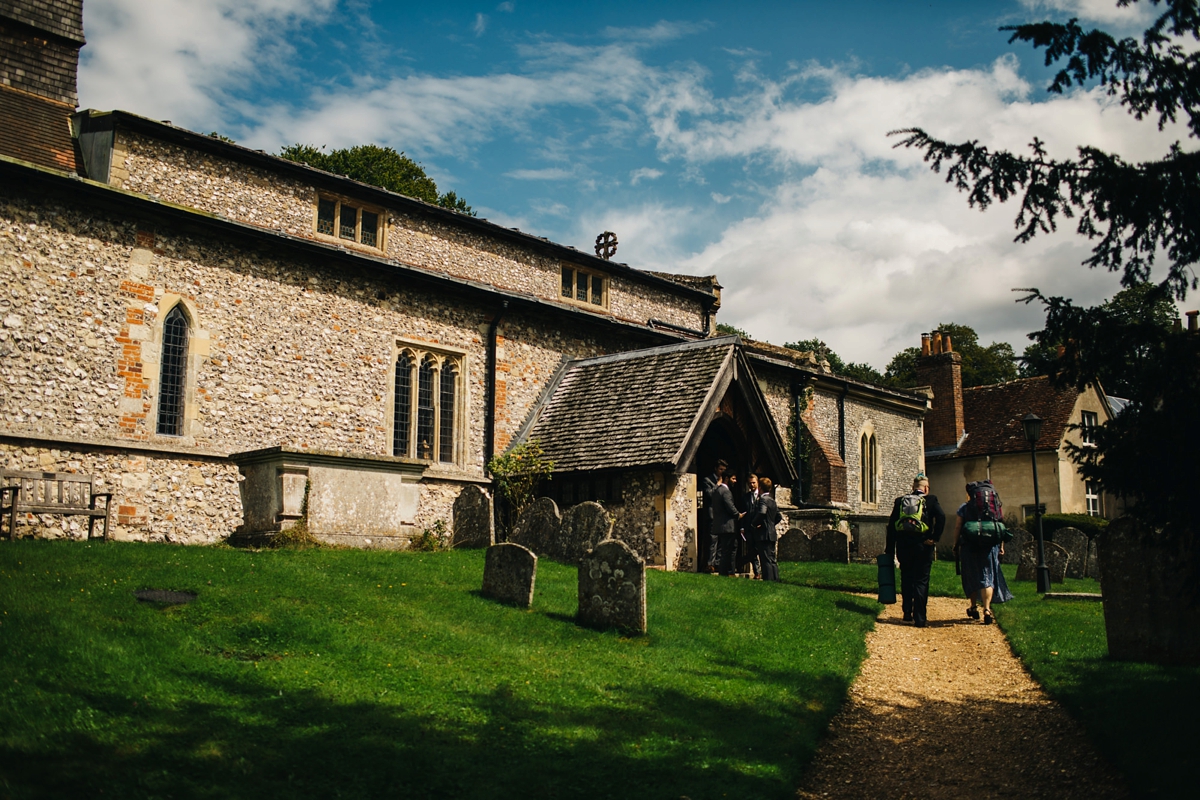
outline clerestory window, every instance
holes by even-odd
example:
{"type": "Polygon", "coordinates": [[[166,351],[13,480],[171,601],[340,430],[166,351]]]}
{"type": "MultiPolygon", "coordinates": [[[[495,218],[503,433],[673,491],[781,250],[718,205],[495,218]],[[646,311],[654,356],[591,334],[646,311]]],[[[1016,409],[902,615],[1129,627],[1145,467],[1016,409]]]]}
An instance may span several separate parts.
{"type": "Polygon", "coordinates": [[[595,307],[608,308],[608,281],[605,276],[572,266],[562,265],[561,270],[561,296],[565,299],[595,307]]]}
{"type": "Polygon", "coordinates": [[[392,454],[444,463],[459,463],[464,439],[462,401],[462,355],[432,351],[402,343],[395,362],[395,379],[394,384],[392,454]]]}
{"type": "Polygon", "coordinates": [[[383,215],[379,210],[365,207],[357,203],[327,196],[319,196],[317,204],[316,219],[316,232],[320,235],[353,242],[374,248],[382,249],[382,227],[383,215]]]}

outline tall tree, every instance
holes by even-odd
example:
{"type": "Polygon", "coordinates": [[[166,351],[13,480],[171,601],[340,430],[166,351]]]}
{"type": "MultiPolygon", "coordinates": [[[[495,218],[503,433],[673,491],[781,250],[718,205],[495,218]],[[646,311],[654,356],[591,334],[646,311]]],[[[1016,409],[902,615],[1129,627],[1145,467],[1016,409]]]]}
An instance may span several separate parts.
{"type": "MultiPolygon", "coordinates": [[[[1150,283],[1156,262],[1166,256],[1165,272],[1155,291],[1181,300],[1198,285],[1195,269],[1200,253],[1200,153],[1173,143],[1159,160],[1133,163],[1092,146],[1079,147],[1075,159],[1050,159],[1040,139],[1033,137],[1028,156],[991,150],[975,141],[952,145],[917,128],[903,129],[898,146],[921,149],[933,171],[946,170],[946,180],[968,194],[969,205],[985,209],[996,201],[1020,198],[1015,223],[1021,243],[1056,229],[1060,218],[1077,218],[1076,231],[1096,243],[1084,265],[1119,272],[1126,288],[1150,283]]],[[[1096,433],[1095,445],[1071,452],[1083,475],[1134,502],[1133,513],[1153,525],[1179,523],[1178,531],[1194,523],[1195,459],[1200,443],[1200,335],[1174,334],[1153,323],[1116,316],[1103,306],[1082,309],[1064,297],[1046,297],[1033,288],[1025,300],[1043,302],[1047,314],[1046,327],[1034,340],[1042,346],[1063,342],[1066,354],[1056,362],[1055,382],[1082,387],[1099,373],[1115,348],[1133,341],[1144,355],[1128,366],[1130,407],[1096,433]]],[[[1012,41],[1023,41],[1045,50],[1046,65],[1062,64],[1049,87],[1051,93],[1098,83],[1138,120],[1155,120],[1160,130],[1167,124],[1183,120],[1192,138],[1200,134],[1200,8],[1195,0],[1150,0],[1163,11],[1139,39],[1116,39],[1104,31],[1082,29],[1075,18],[1064,24],[1046,22],[1010,27],[1012,41]]]]}
{"type": "MultiPolygon", "coordinates": [[[[979,344],[977,332],[969,326],[952,323],[942,323],[930,330],[937,330],[950,335],[953,347],[962,357],[962,378],[964,387],[988,385],[1015,379],[1018,375],[1015,353],[1011,345],[1005,342],[993,342],[985,347],[979,344]]],[[[917,386],[916,362],[920,352],[919,348],[913,347],[901,351],[889,362],[885,375],[886,379],[894,385],[904,387],[917,386]]]]}
{"type": "Polygon", "coordinates": [[[473,216],[476,212],[453,192],[439,193],[436,183],[427,175],[422,167],[403,153],[390,148],[373,145],[362,145],[328,151],[310,145],[294,144],[281,149],[279,155],[283,158],[323,170],[473,216]]]}
{"type": "Polygon", "coordinates": [[[814,352],[819,360],[823,358],[829,362],[832,373],[870,383],[885,385],[886,381],[883,374],[869,364],[858,362],[847,363],[822,340],[815,338],[795,342],[787,343],[783,347],[799,351],[814,352]]]}

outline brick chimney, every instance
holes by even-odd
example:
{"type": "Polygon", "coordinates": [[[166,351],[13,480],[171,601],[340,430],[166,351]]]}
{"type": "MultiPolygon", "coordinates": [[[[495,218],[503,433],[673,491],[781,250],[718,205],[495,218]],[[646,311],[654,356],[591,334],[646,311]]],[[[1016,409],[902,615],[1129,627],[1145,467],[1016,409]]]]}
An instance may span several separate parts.
{"type": "Polygon", "coordinates": [[[964,416],[961,371],[961,355],[953,351],[950,336],[939,331],[922,335],[921,355],[916,359],[917,384],[931,387],[933,394],[932,407],[925,417],[924,428],[925,447],[930,448],[957,445],[964,431],[964,416]]]}
{"type": "Polygon", "coordinates": [[[76,164],[69,118],[78,103],[76,84],[79,50],[85,43],[82,25],[82,0],[0,0],[0,154],[56,169],[74,171],[76,164]]]}

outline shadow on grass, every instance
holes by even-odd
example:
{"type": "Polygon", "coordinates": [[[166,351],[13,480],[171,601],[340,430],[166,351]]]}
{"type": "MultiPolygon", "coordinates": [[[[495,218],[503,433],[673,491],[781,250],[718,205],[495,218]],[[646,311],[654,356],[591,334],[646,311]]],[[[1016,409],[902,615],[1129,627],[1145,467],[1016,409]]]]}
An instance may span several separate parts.
{"type": "MultiPolygon", "coordinates": [[[[290,797],[611,798],[709,797],[788,797],[816,741],[797,741],[797,730],[815,738],[818,712],[810,710],[814,697],[840,697],[846,689],[840,680],[804,677],[808,687],[783,710],[752,702],[699,702],[681,690],[601,686],[595,702],[584,707],[553,702],[553,684],[538,692],[505,684],[464,698],[458,719],[425,716],[420,695],[393,702],[335,703],[314,689],[282,695],[252,679],[196,678],[208,695],[227,698],[220,703],[186,702],[171,708],[135,707],[121,694],[75,692],[77,699],[133,738],[116,743],[99,733],[74,732],[62,739],[0,749],[0,793],[14,797],[231,798],[290,797]]],[[[792,673],[760,676],[766,684],[793,684],[803,677],[792,673]]]]}
{"type": "Polygon", "coordinates": [[[836,607],[842,610],[873,617],[877,616],[878,611],[875,607],[846,599],[840,599],[834,602],[836,607]]]}

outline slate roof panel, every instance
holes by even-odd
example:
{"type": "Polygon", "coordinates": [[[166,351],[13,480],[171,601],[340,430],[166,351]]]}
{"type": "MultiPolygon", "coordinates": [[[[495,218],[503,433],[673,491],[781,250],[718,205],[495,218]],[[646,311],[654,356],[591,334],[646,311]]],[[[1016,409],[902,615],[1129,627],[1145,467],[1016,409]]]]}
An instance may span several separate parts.
{"type": "Polygon", "coordinates": [[[539,440],[546,456],[554,461],[556,472],[610,468],[624,468],[672,464],[735,345],[731,339],[656,348],[646,351],[569,363],[525,438],[539,440]]]}
{"type": "Polygon", "coordinates": [[[1056,449],[1062,441],[1079,394],[1074,388],[1055,389],[1047,377],[1043,376],[963,389],[964,419],[967,436],[961,448],[945,457],[967,457],[1003,453],[1029,451],[1029,444],[1025,438],[1021,419],[1031,412],[1042,418],[1043,426],[1038,450],[1056,449]]]}

